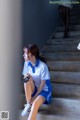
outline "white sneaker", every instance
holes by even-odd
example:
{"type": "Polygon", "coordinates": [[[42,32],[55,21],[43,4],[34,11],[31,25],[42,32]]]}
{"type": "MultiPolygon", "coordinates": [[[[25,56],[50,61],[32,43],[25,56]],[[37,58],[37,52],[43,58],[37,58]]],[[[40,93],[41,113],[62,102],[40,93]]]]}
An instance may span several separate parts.
{"type": "Polygon", "coordinates": [[[31,108],[31,104],[27,103],[25,106],[25,107],[22,112],[21,115],[23,117],[28,113],[29,113],[31,108]]]}
{"type": "Polygon", "coordinates": [[[78,50],[80,50],[80,42],[77,47],[78,50]]]}

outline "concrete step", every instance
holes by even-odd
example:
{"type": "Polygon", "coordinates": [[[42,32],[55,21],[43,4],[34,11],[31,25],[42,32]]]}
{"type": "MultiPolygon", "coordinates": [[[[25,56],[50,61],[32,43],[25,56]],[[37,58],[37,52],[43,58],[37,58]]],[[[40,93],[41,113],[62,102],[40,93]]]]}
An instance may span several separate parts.
{"type": "MultiPolygon", "coordinates": [[[[60,84],[58,83],[63,84],[71,84],[80,85],[80,72],[70,72],[56,71],[50,71],[51,81],[53,84],[55,83],[60,84]]],[[[23,83],[21,83],[20,87],[21,89],[21,91],[24,95],[24,88],[23,83]]],[[[54,85],[53,86],[54,89],[54,85]]]]}
{"type": "MultiPolygon", "coordinates": [[[[79,2],[76,4],[72,4],[74,5],[72,9],[72,11],[76,11],[80,10],[80,1],[78,0],[77,1],[79,2]]],[[[74,0],[74,1],[75,1],[76,0],[74,0]]]]}
{"type": "Polygon", "coordinates": [[[47,111],[47,113],[51,113],[55,115],[55,114],[58,115],[67,115],[72,116],[73,113],[75,117],[76,114],[79,118],[80,116],[79,117],[80,113],[80,109],[79,104],[80,106],[80,100],[69,99],[59,98],[53,98],[52,103],[49,105],[42,105],[40,109],[41,109],[42,113],[43,111],[47,111]]]}
{"type": "MultiPolygon", "coordinates": [[[[80,5],[78,6],[77,4],[75,8],[74,6],[71,10],[71,12],[76,12],[80,11],[80,5]]],[[[80,3],[79,2],[79,4],[80,4],[80,3]]]]}
{"type": "Polygon", "coordinates": [[[75,20],[79,19],[77,20],[80,20],[80,13],[76,13],[75,15],[71,15],[70,18],[70,20],[75,20]],[[76,18],[77,18],[77,19],[76,19],[76,18]]]}
{"type": "MultiPolygon", "coordinates": [[[[70,26],[75,25],[80,25],[80,21],[76,22],[77,21],[72,21],[71,23],[70,21],[70,26]]],[[[60,25],[60,26],[64,26],[62,22],[60,25]]]]}
{"type": "MultiPolygon", "coordinates": [[[[51,82],[52,82],[52,86],[53,86],[53,97],[54,95],[57,95],[57,96],[64,96],[64,94],[65,94],[65,96],[70,96],[71,95],[72,96],[72,94],[73,94],[73,96],[75,96],[75,94],[78,94],[78,93],[74,93],[79,91],[75,91],[74,87],[76,88],[75,86],[78,86],[78,88],[77,89],[80,89],[79,85],[80,85],[80,72],[61,72],[61,71],[57,71],[56,73],[55,71],[50,71],[50,75],[51,75],[51,82]],[[68,94],[67,91],[70,91],[68,89],[72,89],[71,92],[73,91],[73,93],[70,94],[70,95],[69,94],[70,92],[68,94]],[[60,91],[58,91],[59,89],[61,89],[61,94],[60,91]],[[65,90],[66,90],[66,93],[64,93],[65,90]],[[63,89],[64,89],[64,92],[63,89]],[[69,85],[69,84],[71,84],[69,85]],[[58,92],[56,93],[56,92],[58,92]],[[67,84],[67,85],[66,85],[67,84]],[[63,87],[64,86],[64,87],[63,87]],[[70,87],[71,87],[71,88],[70,87]],[[57,90],[57,91],[56,91],[57,90]]],[[[21,83],[20,87],[23,94],[24,94],[24,86],[23,86],[23,83],[21,83]]],[[[75,97],[80,97],[80,95],[75,97]]]]}
{"type": "MultiPolygon", "coordinates": [[[[79,3],[76,4],[72,4],[74,5],[73,8],[75,9],[79,9],[80,5],[80,3],[79,5],[80,1],[78,0],[74,0],[79,3]]],[[[74,2],[74,1],[73,0],[73,2],[74,2]]]]}
{"type": "MultiPolygon", "coordinates": [[[[54,114],[50,114],[49,111],[45,110],[47,111],[38,112],[37,116],[37,120],[72,120],[70,119],[75,120],[80,120],[80,116],[78,115],[70,114],[66,115],[60,114],[62,115],[57,115],[53,113],[54,114]]],[[[26,115],[26,116],[22,118],[21,115],[21,111],[20,109],[19,116],[19,120],[27,120],[28,119],[28,115],[26,115]]]]}
{"type": "Polygon", "coordinates": [[[80,72],[72,72],[58,71],[50,71],[51,81],[51,82],[58,83],[71,84],[73,84],[80,85],[80,72]]]}
{"type": "MultiPolygon", "coordinates": [[[[43,112],[38,112],[37,116],[37,120],[72,120],[70,119],[76,120],[80,120],[80,117],[72,114],[72,116],[70,115],[66,116],[68,115],[60,115],[50,114],[46,111],[41,111],[43,112]]],[[[19,116],[19,120],[27,120],[28,119],[28,115],[26,115],[26,116],[22,118],[21,115],[21,111],[20,109],[19,116]]]]}
{"type": "MultiPolygon", "coordinates": [[[[80,10],[80,4],[73,4],[73,6],[71,10],[71,12],[75,12],[80,10]],[[74,5],[75,5],[75,6],[74,7],[74,5]]],[[[75,1],[76,0],[74,0],[74,1],[75,1]]]]}
{"type": "Polygon", "coordinates": [[[75,10],[77,11],[73,10],[72,10],[70,14],[70,16],[74,16],[79,15],[80,11],[80,10],[75,10]]]}
{"type": "MultiPolygon", "coordinates": [[[[73,25],[80,25],[80,20],[76,20],[78,21],[70,21],[70,25],[72,26],[73,25]]],[[[60,25],[60,26],[64,26],[63,21],[60,25]]]]}
{"type": "MultiPolygon", "coordinates": [[[[72,98],[80,98],[80,85],[74,84],[72,84],[68,83],[70,84],[66,83],[68,84],[64,83],[56,83],[58,82],[55,83],[54,80],[54,78],[51,82],[53,81],[54,83],[52,83],[52,88],[53,88],[52,92],[52,96],[59,97],[72,98]],[[75,89],[74,90],[74,88],[75,88],[75,89]]],[[[22,93],[24,94],[23,90],[22,93]]],[[[56,79],[56,81],[57,81],[57,80],[56,79]]],[[[65,80],[64,79],[64,81],[65,81],[65,80]]],[[[24,100],[24,102],[25,102],[25,101],[24,100]]]]}
{"type": "Polygon", "coordinates": [[[75,24],[73,25],[77,24],[80,24],[80,19],[76,19],[78,20],[70,20],[70,25],[75,24]]]}
{"type": "Polygon", "coordinates": [[[70,84],[62,84],[56,83],[52,83],[52,89],[53,87],[52,95],[56,97],[70,98],[79,98],[80,100],[80,85],[70,84]]]}
{"type": "MultiPolygon", "coordinates": [[[[80,37],[80,31],[69,31],[68,34],[68,38],[71,37],[69,38],[74,37],[80,37]]],[[[53,37],[56,38],[63,38],[64,36],[64,32],[56,32],[53,37]]]]}
{"type": "Polygon", "coordinates": [[[80,41],[80,38],[59,38],[61,39],[57,38],[59,39],[49,39],[46,43],[46,45],[63,45],[70,44],[74,45],[75,43],[77,46],[80,41]]]}
{"type": "Polygon", "coordinates": [[[79,13],[80,9],[80,6],[76,8],[73,7],[70,12],[70,14],[79,13]]]}
{"type": "Polygon", "coordinates": [[[75,22],[79,22],[80,18],[80,16],[77,15],[76,17],[74,16],[71,17],[70,20],[71,23],[75,22]]]}
{"type": "Polygon", "coordinates": [[[63,44],[57,44],[53,45],[55,44],[51,45],[46,45],[42,48],[41,52],[53,52],[64,51],[68,52],[66,51],[78,51],[77,47],[78,43],[72,44],[74,43],[68,44],[66,41],[66,44],[62,43],[63,44]]]}
{"type": "Polygon", "coordinates": [[[47,65],[49,66],[50,71],[71,71],[69,72],[73,71],[77,71],[76,72],[80,71],[80,61],[47,61],[47,65]]]}
{"type": "MultiPolygon", "coordinates": [[[[45,114],[43,113],[47,113],[49,115],[50,114],[57,115],[61,115],[76,116],[77,114],[77,117],[80,117],[79,114],[80,116],[80,100],[78,99],[73,99],[59,98],[54,98],[53,97],[52,102],[50,105],[46,105],[44,104],[40,107],[39,112],[40,113],[45,114]]],[[[24,98],[23,94],[22,97],[21,95],[22,99],[24,98]]]]}
{"type": "MultiPolygon", "coordinates": [[[[70,31],[76,31],[80,30],[80,25],[70,25],[69,28],[70,31]]],[[[56,31],[57,32],[64,31],[64,26],[61,26],[57,28],[56,31]]]]}
{"type": "Polygon", "coordinates": [[[45,59],[51,61],[49,60],[58,61],[80,61],[80,51],[78,52],[55,52],[57,53],[53,52],[55,53],[52,52],[48,53],[50,52],[46,52],[42,53],[42,55],[45,59]]]}
{"type": "MultiPolygon", "coordinates": [[[[38,113],[37,118],[37,120],[72,120],[70,119],[75,120],[80,120],[80,117],[76,115],[72,114],[72,116],[70,115],[66,115],[66,116],[62,114],[63,115],[59,115],[49,114],[50,113],[45,114],[41,113],[42,114],[38,113]]],[[[26,120],[25,118],[24,120],[26,120]]]]}
{"type": "Polygon", "coordinates": [[[70,16],[70,20],[74,20],[72,21],[76,20],[80,20],[80,13],[78,14],[76,14],[72,16],[70,16]]]}

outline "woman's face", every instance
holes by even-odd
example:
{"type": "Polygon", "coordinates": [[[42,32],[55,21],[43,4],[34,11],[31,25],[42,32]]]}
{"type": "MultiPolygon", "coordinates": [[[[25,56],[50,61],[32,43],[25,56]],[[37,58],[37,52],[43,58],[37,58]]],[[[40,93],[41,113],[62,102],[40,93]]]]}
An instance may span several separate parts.
{"type": "Polygon", "coordinates": [[[23,51],[24,52],[23,57],[25,61],[28,61],[27,50],[27,48],[24,48],[23,51]]]}
{"type": "Polygon", "coordinates": [[[34,57],[29,51],[28,55],[28,59],[33,63],[35,59],[35,55],[34,57]]]}

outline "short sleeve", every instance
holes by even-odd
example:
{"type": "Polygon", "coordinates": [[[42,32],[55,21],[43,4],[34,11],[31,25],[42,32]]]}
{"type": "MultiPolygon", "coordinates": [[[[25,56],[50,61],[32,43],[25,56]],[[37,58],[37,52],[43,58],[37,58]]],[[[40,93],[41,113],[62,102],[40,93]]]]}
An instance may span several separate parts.
{"type": "Polygon", "coordinates": [[[22,71],[22,75],[23,75],[27,74],[28,70],[28,62],[24,62],[23,70],[22,71]]]}
{"type": "Polygon", "coordinates": [[[46,64],[45,63],[42,67],[41,72],[41,80],[46,80],[50,79],[50,76],[48,68],[46,64]]]}

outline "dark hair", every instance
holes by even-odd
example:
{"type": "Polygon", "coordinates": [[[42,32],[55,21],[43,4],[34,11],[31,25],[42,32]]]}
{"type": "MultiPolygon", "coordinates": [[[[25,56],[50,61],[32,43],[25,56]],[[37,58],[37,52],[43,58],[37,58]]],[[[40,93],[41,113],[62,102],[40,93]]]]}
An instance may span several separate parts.
{"type": "Polygon", "coordinates": [[[36,59],[40,59],[42,61],[46,63],[46,61],[43,57],[39,55],[39,49],[37,45],[35,44],[32,44],[28,45],[28,54],[30,51],[31,54],[35,56],[36,59]]]}
{"type": "Polygon", "coordinates": [[[28,44],[27,46],[24,46],[23,49],[24,49],[28,48],[28,44]]]}

